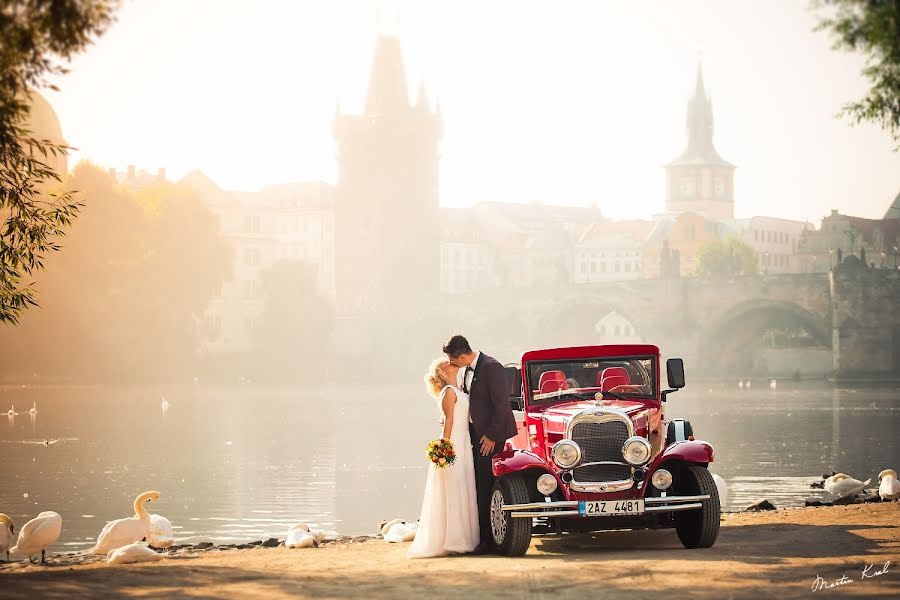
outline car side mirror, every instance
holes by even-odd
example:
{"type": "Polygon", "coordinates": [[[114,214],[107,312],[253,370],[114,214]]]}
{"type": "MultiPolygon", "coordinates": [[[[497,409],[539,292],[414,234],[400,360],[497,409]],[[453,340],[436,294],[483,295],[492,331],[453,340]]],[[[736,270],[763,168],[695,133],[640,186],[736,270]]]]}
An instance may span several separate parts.
{"type": "Polygon", "coordinates": [[[685,387],[685,379],[683,361],[681,358],[671,358],[666,361],[668,387],[676,390],[685,387]]]}
{"type": "Polygon", "coordinates": [[[520,368],[516,365],[508,365],[504,367],[507,379],[510,403],[513,410],[524,410],[524,400],[522,388],[522,377],[520,368]]]}

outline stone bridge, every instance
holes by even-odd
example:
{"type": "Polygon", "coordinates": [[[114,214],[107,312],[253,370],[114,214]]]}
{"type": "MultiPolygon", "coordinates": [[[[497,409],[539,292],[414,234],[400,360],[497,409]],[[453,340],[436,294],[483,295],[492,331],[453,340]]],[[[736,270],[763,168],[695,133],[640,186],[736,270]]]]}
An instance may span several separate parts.
{"type": "Polygon", "coordinates": [[[869,269],[847,263],[829,273],[749,276],[717,281],[693,278],[642,280],[554,288],[533,293],[520,291],[513,297],[493,298],[491,304],[498,302],[514,309],[518,320],[527,330],[527,345],[555,346],[594,343],[611,343],[609,332],[599,333],[597,325],[605,315],[614,314],[629,325],[630,340],[658,344],[668,356],[681,355],[693,370],[712,375],[744,371],[752,366],[741,362],[767,331],[789,329],[801,332],[809,350],[830,358],[830,374],[839,378],[888,378],[900,376],[900,271],[869,269]]]}

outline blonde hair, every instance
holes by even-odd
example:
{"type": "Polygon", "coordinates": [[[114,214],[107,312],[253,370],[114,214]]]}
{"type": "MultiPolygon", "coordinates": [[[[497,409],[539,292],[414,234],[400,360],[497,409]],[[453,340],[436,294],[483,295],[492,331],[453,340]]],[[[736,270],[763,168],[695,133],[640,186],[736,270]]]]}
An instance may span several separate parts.
{"type": "Polygon", "coordinates": [[[440,372],[440,367],[450,362],[444,357],[434,359],[424,377],[424,381],[428,392],[432,397],[437,398],[442,390],[448,383],[443,378],[440,372]]]}

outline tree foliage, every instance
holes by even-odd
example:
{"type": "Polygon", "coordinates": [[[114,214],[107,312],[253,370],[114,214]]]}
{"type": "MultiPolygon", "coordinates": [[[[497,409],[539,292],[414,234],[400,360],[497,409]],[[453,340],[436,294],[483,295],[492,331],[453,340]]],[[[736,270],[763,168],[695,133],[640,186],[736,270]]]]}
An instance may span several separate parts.
{"type": "Polygon", "coordinates": [[[867,56],[867,62],[862,74],[871,81],[871,87],[866,97],[858,101],[848,103],[841,109],[841,116],[848,116],[858,123],[865,121],[875,123],[890,133],[897,146],[895,150],[900,148],[900,0],[816,0],[815,5],[819,8],[828,8],[828,16],[821,17],[817,30],[827,30],[836,38],[834,48],[862,52],[867,56]]]}
{"type": "Polygon", "coordinates": [[[757,254],[750,246],[733,237],[707,243],[700,247],[697,253],[697,261],[696,274],[701,277],[720,278],[743,275],[751,275],[757,273],[757,254]]]}
{"type": "Polygon", "coordinates": [[[57,140],[35,139],[26,128],[31,92],[48,84],[48,78],[66,72],[63,63],[82,50],[111,23],[116,2],[111,0],[0,0],[0,322],[17,323],[22,310],[36,304],[34,286],[30,280],[35,270],[42,269],[45,255],[60,248],[58,239],[71,224],[82,206],[70,193],[52,193],[51,186],[62,179],[47,163],[48,157],[66,153],[68,149],[57,140]]]}
{"type": "Polygon", "coordinates": [[[287,380],[322,372],[323,368],[327,367],[326,357],[330,355],[331,339],[334,329],[334,312],[330,301],[317,291],[317,269],[315,265],[298,261],[280,260],[260,273],[261,292],[264,298],[264,307],[253,327],[253,356],[256,363],[255,374],[267,380],[287,380]]]}
{"type": "Polygon", "coordinates": [[[189,379],[197,367],[196,352],[202,341],[201,321],[207,306],[232,271],[232,248],[219,232],[215,216],[191,190],[179,184],[157,183],[147,192],[159,201],[150,213],[139,199],[140,194],[119,185],[107,171],[83,162],[76,167],[67,183],[92,199],[67,234],[65,251],[48,256],[45,269],[36,275],[41,291],[42,311],[25,311],[17,327],[0,328],[0,347],[18,348],[0,363],[0,376],[19,377],[24,373],[91,381],[164,381],[189,379]]]}

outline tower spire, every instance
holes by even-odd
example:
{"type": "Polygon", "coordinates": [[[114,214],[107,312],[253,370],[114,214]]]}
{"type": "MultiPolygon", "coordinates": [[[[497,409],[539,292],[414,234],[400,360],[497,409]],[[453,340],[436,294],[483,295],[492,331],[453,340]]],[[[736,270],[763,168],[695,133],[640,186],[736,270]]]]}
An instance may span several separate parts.
{"type": "Polygon", "coordinates": [[[391,114],[404,111],[409,109],[409,99],[405,71],[400,43],[396,37],[386,36],[379,36],[376,42],[369,82],[365,108],[365,114],[372,116],[382,114],[391,114]]]}

